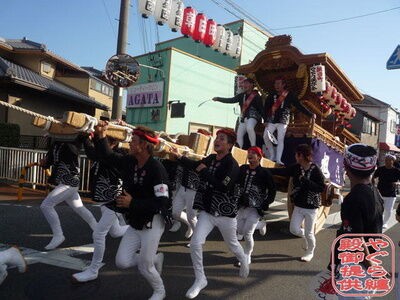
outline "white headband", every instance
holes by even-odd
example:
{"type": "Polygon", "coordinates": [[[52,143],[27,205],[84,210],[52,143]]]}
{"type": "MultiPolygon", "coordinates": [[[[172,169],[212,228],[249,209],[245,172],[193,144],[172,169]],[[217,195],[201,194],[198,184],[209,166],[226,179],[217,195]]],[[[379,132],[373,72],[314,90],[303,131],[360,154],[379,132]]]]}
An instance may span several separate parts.
{"type": "Polygon", "coordinates": [[[354,144],[348,147],[345,151],[345,155],[344,159],[345,159],[347,165],[353,169],[359,170],[362,171],[368,171],[373,169],[376,167],[377,159],[377,155],[370,156],[366,157],[361,157],[349,151],[351,150],[349,149],[356,145],[358,145],[367,146],[367,145],[359,143],[358,144],[354,144]]]}
{"type": "Polygon", "coordinates": [[[396,156],[391,154],[387,154],[385,157],[385,158],[389,158],[393,160],[396,160],[396,156]]]}

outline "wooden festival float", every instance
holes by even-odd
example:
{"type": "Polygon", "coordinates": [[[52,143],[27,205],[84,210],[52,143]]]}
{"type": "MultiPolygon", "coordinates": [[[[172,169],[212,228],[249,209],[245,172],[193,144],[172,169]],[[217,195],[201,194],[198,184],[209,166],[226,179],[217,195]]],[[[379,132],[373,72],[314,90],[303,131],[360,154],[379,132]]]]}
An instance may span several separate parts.
{"type": "MultiPolygon", "coordinates": [[[[318,220],[316,226],[316,231],[320,230],[325,222],[332,204],[332,198],[339,197],[340,189],[344,183],[343,155],[346,146],[361,141],[348,130],[350,119],[354,118],[356,111],[352,104],[363,100],[363,96],[340,68],[327,53],[310,54],[306,55],[301,53],[297,48],[291,45],[291,37],[287,35],[272,37],[266,44],[266,48],[257,55],[251,63],[238,67],[237,72],[251,78],[255,79],[259,89],[264,94],[274,90],[274,79],[278,77],[284,77],[288,85],[288,89],[296,94],[301,104],[307,108],[317,116],[315,120],[297,111],[293,111],[286,134],[282,161],[286,166],[295,163],[295,150],[297,145],[304,143],[311,145],[313,152],[314,162],[320,166],[327,180],[327,187],[323,195],[322,206],[318,213],[318,220]]],[[[288,200],[289,216],[293,208],[288,200]]],[[[288,188],[288,199],[290,199],[290,182],[288,188]]]]}

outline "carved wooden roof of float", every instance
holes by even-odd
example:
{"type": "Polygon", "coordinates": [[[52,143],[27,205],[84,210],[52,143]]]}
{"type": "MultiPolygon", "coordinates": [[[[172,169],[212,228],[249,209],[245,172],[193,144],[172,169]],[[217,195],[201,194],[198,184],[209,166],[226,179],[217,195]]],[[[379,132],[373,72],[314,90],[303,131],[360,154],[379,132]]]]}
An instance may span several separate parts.
{"type": "Polygon", "coordinates": [[[291,45],[291,36],[287,35],[283,35],[270,38],[266,44],[266,48],[258,54],[251,63],[237,67],[237,72],[256,79],[259,86],[266,92],[273,90],[273,83],[275,78],[282,76],[287,80],[289,89],[298,94],[299,100],[312,98],[316,95],[311,93],[309,85],[309,67],[315,64],[323,64],[325,67],[326,78],[345,98],[351,102],[360,102],[363,98],[363,96],[341,69],[327,53],[310,54],[304,55],[295,47],[291,45]]]}

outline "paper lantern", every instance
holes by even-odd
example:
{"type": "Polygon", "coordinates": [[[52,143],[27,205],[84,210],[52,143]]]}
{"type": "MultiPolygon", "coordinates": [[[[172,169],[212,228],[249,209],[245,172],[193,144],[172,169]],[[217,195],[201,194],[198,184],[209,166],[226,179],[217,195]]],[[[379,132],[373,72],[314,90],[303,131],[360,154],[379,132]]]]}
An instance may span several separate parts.
{"type": "Polygon", "coordinates": [[[232,31],[228,29],[226,31],[224,47],[221,49],[220,50],[221,53],[225,55],[227,55],[231,50],[233,46],[233,37],[234,35],[232,31]]]}
{"type": "Polygon", "coordinates": [[[331,114],[332,112],[332,108],[326,103],[325,103],[323,98],[321,97],[322,98],[320,103],[321,107],[321,112],[322,110],[323,115],[325,115],[325,117],[331,114]]]}
{"type": "Polygon", "coordinates": [[[198,15],[197,13],[194,31],[192,37],[195,41],[196,42],[203,42],[206,33],[207,25],[207,18],[203,13],[199,13],[198,15]]]}
{"type": "Polygon", "coordinates": [[[339,113],[341,110],[341,106],[343,98],[341,94],[342,93],[337,93],[337,96],[335,98],[335,102],[334,109],[335,113],[339,113]]]}
{"type": "Polygon", "coordinates": [[[326,90],[325,70],[325,66],[321,64],[317,65],[315,65],[310,67],[310,88],[311,92],[315,93],[322,92],[326,90]]]}
{"type": "Polygon", "coordinates": [[[225,46],[223,44],[225,41],[226,29],[220,24],[218,24],[217,27],[216,39],[214,45],[213,43],[212,47],[215,51],[219,51],[221,50],[218,50],[225,46]]]}
{"type": "Polygon", "coordinates": [[[344,116],[345,113],[349,111],[350,107],[350,105],[344,97],[342,97],[342,100],[340,105],[339,114],[343,116],[344,116]]]}
{"type": "Polygon", "coordinates": [[[195,9],[191,7],[187,7],[184,9],[183,18],[181,29],[181,33],[186,37],[192,36],[195,28],[196,17],[197,13],[195,9]]]}
{"type": "Polygon", "coordinates": [[[235,34],[233,37],[233,45],[231,50],[228,54],[234,58],[240,57],[239,56],[241,55],[242,43],[242,39],[240,35],[239,34],[235,34]]]}
{"type": "Polygon", "coordinates": [[[181,29],[183,19],[184,7],[185,9],[183,2],[180,0],[172,0],[171,7],[171,13],[168,20],[168,24],[172,31],[176,32],[181,29]]]}
{"type": "Polygon", "coordinates": [[[167,22],[170,16],[171,11],[171,7],[172,1],[170,0],[157,0],[155,9],[154,14],[154,16],[156,20],[158,25],[162,25],[161,26],[167,22]]]}
{"type": "Polygon", "coordinates": [[[321,97],[322,97],[325,102],[330,106],[330,102],[332,97],[333,87],[329,82],[326,82],[326,88],[324,92],[323,92],[321,97]]]}
{"type": "Polygon", "coordinates": [[[204,36],[203,43],[207,46],[205,47],[210,47],[214,44],[216,40],[217,30],[217,23],[213,19],[209,19],[207,22],[205,37],[204,36]]]}
{"type": "Polygon", "coordinates": [[[336,106],[337,90],[332,86],[328,86],[327,89],[327,99],[328,104],[332,109],[336,106]]]}
{"type": "Polygon", "coordinates": [[[344,119],[348,121],[348,120],[353,119],[356,115],[356,109],[353,107],[351,107],[348,112],[344,115],[344,119]]]}
{"type": "Polygon", "coordinates": [[[156,0],[138,0],[138,8],[143,18],[147,18],[152,15],[154,15],[154,13],[156,5],[156,0]]]}

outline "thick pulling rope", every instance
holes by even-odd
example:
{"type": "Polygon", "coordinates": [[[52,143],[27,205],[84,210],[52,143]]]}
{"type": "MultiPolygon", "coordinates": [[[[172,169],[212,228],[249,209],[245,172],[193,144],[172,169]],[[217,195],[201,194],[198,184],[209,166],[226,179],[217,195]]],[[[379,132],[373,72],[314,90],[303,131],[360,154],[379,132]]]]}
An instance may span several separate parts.
{"type": "Polygon", "coordinates": [[[25,109],[9,103],[0,100],[0,105],[16,110],[24,113],[34,117],[38,117],[50,122],[52,122],[57,124],[61,124],[63,123],[59,121],[50,116],[45,116],[35,112],[25,109]]]}
{"type": "MultiPolygon", "coordinates": [[[[22,112],[33,117],[37,117],[46,120],[47,122],[44,130],[48,131],[52,123],[59,124],[65,124],[58,120],[57,120],[50,116],[45,116],[40,114],[17,106],[0,100],[0,105],[22,112]]],[[[86,114],[82,114],[86,116],[86,121],[84,126],[80,128],[76,128],[77,131],[84,132],[94,132],[94,126],[98,125],[98,120],[94,117],[88,115],[86,114]]],[[[123,129],[127,131],[126,139],[121,142],[130,142],[132,134],[132,130],[137,128],[134,126],[126,123],[123,125],[121,125],[116,122],[109,122],[114,127],[123,129]]],[[[159,147],[155,148],[155,152],[169,151],[176,146],[172,145],[171,142],[159,137],[160,143],[159,147]]],[[[190,156],[199,160],[205,156],[195,154],[192,150],[186,146],[184,149],[178,149],[179,152],[182,152],[190,155],[190,156]]],[[[155,132],[159,135],[162,135],[158,132],[155,132]]]]}

